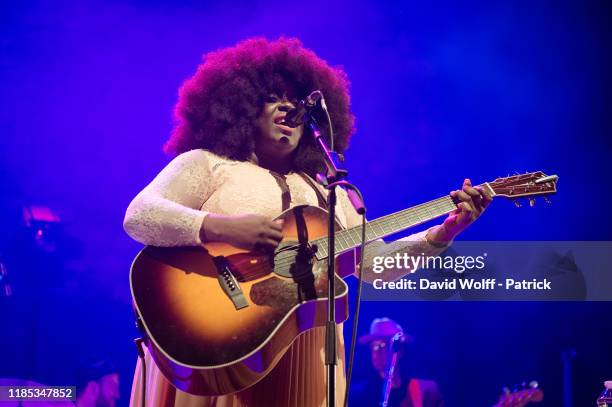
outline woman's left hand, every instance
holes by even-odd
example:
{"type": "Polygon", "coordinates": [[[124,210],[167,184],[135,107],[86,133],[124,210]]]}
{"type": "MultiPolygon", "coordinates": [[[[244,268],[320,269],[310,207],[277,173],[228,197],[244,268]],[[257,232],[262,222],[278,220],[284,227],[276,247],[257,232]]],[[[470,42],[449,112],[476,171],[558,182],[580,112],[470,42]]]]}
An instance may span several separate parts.
{"type": "Polygon", "coordinates": [[[492,200],[491,196],[480,186],[473,187],[470,179],[465,179],[461,190],[451,191],[450,196],[458,202],[456,210],[450,214],[438,228],[434,228],[428,233],[427,238],[431,243],[446,243],[454,239],[460,233],[464,230],[480,216],[492,200]]]}

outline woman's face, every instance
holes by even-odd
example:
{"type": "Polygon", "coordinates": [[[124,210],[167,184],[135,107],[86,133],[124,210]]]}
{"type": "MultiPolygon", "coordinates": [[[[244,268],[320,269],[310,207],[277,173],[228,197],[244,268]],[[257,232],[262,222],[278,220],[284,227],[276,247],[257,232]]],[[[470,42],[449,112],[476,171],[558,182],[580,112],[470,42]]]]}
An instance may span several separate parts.
{"type": "Polygon", "coordinates": [[[295,102],[288,101],[285,96],[281,97],[275,94],[271,94],[266,98],[262,113],[256,121],[256,125],[259,130],[256,139],[256,154],[268,157],[276,157],[280,158],[289,156],[297,147],[302,136],[303,132],[303,125],[293,128],[281,124],[281,123],[289,110],[295,107],[295,102]]]}

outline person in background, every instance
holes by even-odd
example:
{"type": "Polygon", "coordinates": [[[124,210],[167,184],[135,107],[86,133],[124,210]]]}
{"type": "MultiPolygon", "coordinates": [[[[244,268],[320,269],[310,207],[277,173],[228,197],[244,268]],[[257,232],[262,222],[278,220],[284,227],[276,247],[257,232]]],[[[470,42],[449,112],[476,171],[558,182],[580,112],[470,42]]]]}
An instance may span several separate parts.
{"type": "Polygon", "coordinates": [[[92,364],[80,367],[77,374],[77,392],[76,407],[114,407],[120,396],[119,386],[120,380],[118,371],[112,363],[105,360],[101,360],[92,364]]]}
{"type": "Polygon", "coordinates": [[[413,341],[412,337],[404,333],[402,327],[396,322],[388,318],[377,318],[372,321],[369,334],[360,337],[359,343],[369,346],[373,370],[366,381],[355,384],[355,389],[351,392],[350,403],[351,407],[365,407],[380,406],[383,398],[383,391],[392,354],[392,339],[395,338],[397,343],[394,348],[399,352],[394,373],[391,379],[391,388],[388,405],[390,407],[444,407],[444,401],[436,381],[418,379],[411,377],[406,373],[406,366],[408,362],[405,358],[403,347],[413,341]]]}

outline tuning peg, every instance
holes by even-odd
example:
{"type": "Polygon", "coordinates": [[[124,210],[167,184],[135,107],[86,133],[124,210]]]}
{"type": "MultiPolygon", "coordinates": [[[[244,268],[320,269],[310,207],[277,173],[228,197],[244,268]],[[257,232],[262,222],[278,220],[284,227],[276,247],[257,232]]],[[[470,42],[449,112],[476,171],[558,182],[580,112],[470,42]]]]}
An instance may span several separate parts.
{"type": "Polygon", "coordinates": [[[520,201],[516,200],[513,201],[516,207],[518,208],[522,207],[522,205],[520,201]]]}
{"type": "Polygon", "coordinates": [[[548,197],[544,197],[544,200],[546,204],[552,204],[552,202],[548,197]]]}
{"type": "Polygon", "coordinates": [[[534,198],[530,198],[529,201],[529,203],[530,207],[534,207],[535,206],[535,202],[536,202],[534,198]]]}

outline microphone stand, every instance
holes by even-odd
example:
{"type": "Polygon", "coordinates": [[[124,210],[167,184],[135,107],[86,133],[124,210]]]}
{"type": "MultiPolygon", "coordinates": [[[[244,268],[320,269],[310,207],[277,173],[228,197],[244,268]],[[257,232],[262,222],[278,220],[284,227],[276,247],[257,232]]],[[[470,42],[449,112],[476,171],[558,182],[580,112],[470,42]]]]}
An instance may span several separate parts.
{"type": "Polygon", "coordinates": [[[385,373],[385,380],[383,388],[382,399],[380,405],[382,407],[388,407],[391,388],[396,369],[399,349],[399,343],[401,339],[401,334],[397,333],[391,340],[390,343],[391,358],[388,366],[385,373]]]}
{"type": "MultiPolygon", "coordinates": [[[[329,213],[328,228],[328,260],[327,264],[328,272],[328,302],[325,345],[325,360],[328,384],[327,389],[327,406],[332,407],[336,404],[336,362],[337,358],[335,308],[335,226],[336,186],[343,183],[342,180],[349,174],[340,161],[339,156],[335,151],[331,151],[322,135],[318,124],[311,111],[307,111],[307,121],[317,144],[321,150],[326,168],[326,177],[317,176],[317,180],[329,190],[328,197],[328,209],[329,213]]],[[[354,202],[351,196],[351,204],[359,206],[359,202],[354,202]]],[[[363,208],[363,202],[361,202],[361,208],[363,208]]]]}

